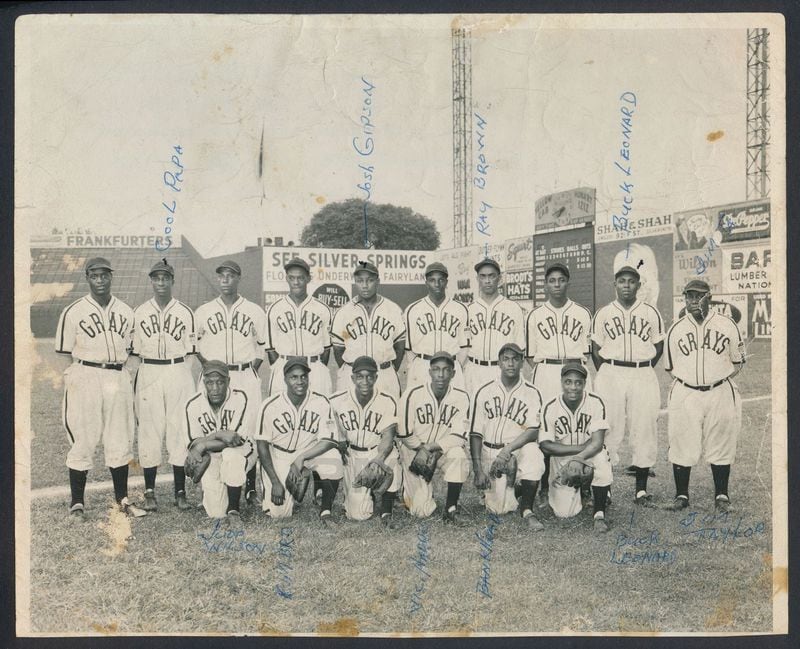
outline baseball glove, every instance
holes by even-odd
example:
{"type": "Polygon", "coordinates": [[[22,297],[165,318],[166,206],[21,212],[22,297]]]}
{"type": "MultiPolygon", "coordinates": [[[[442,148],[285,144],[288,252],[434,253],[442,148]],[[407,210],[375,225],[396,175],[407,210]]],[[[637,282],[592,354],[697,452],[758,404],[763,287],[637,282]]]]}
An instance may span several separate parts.
{"type": "Polygon", "coordinates": [[[192,456],[188,455],[185,461],[184,468],[185,475],[193,480],[195,484],[199,483],[203,475],[210,464],[211,460],[210,454],[204,453],[199,460],[193,460],[192,456]]]}
{"type": "Polygon", "coordinates": [[[489,473],[490,477],[497,479],[504,475],[507,477],[507,486],[512,486],[515,484],[518,465],[516,455],[510,454],[506,460],[504,457],[498,456],[492,463],[489,473]]]}
{"type": "Polygon", "coordinates": [[[422,477],[425,481],[429,482],[432,480],[438,461],[442,454],[442,450],[431,450],[423,444],[417,450],[415,455],[410,464],[409,468],[411,472],[422,477]]]}
{"type": "Polygon", "coordinates": [[[589,487],[592,482],[594,474],[594,469],[591,464],[579,458],[573,457],[568,460],[561,468],[556,481],[560,484],[578,489],[584,487],[589,487]]]}
{"type": "Polygon", "coordinates": [[[364,487],[376,493],[381,494],[387,491],[391,485],[393,478],[393,471],[383,462],[373,458],[362,470],[355,479],[354,486],[359,487],[364,487]]]}
{"type": "Polygon", "coordinates": [[[312,478],[312,471],[305,466],[299,471],[294,464],[291,464],[285,483],[286,489],[297,503],[301,503],[307,489],[308,485],[312,478]]]}

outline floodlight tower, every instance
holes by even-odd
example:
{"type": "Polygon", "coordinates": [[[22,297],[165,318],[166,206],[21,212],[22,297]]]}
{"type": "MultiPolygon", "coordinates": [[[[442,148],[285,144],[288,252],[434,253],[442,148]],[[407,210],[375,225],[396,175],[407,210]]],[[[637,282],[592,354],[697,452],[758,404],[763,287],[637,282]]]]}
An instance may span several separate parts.
{"type": "Polygon", "coordinates": [[[747,29],[747,125],[746,148],[746,198],[750,200],[769,196],[770,187],[768,170],[770,133],[769,128],[769,110],[768,97],[769,85],[768,30],[764,28],[747,29]]]}
{"type": "Polygon", "coordinates": [[[462,247],[470,244],[472,239],[471,217],[472,201],[472,184],[470,180],[470,172],[472,157],[472,132],[471,128],[472,106],[471,90],[472,80],[470,35],[467,28],[455,26],[452,30],[452,77],[453,111],[453,219],[454,247],[462,247]]]}

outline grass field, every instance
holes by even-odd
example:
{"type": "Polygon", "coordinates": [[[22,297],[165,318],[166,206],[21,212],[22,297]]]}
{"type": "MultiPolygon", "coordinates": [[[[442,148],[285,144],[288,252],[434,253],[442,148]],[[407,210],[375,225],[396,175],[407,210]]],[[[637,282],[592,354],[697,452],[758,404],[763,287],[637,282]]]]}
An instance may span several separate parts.
{"type": "MultiPolygon", "coordinates": [[[[31,513],[31,631],[35,633],[331,633],[348,635],[358,633],[607,632],[768,631],[772,628],[771,405],[768,399],[745,402],[737,463],[732,470],[731,493],[737,511],[724,521],[713,517],[713,487],[708,466],[699,466],[692,475],[692,507],[683,515],[654,510],[633,510],[633,478],[615,474],[614,501],[607,514],[612,530],[605,536],[594,536],[587,512],[566,523],[544,514],[545,532],[530,534],[512,514],[495,523],[486,518],[470,478],[461,501],[470,526],[459,530],[442,526],[438,512],[426,522],[413,521],[401,507],[395,509],[400,529],[386,532],[376,520],[361,523],[343,522],[333,531],[319,528],[312,503],[306,501],[290,522],[272,522],[259,513],[245,509],[241,530],[215,529],[201,510],[181,515],[171,504],[171,487],[158,487],[160,512],[134,521],[111,515],[111,493],[88,495],[89,521],[79,525],[66,519],[66,498],[34,498],[31,513]]],[[[68,444],[60,423],[61,387],[49,341],[37,341],[38,363],[32,394],[32,489],[68,484],[64,458],[68,444]]],[[[770,344],[752,343],[749,362],[738,382],[744,399],[769,394],[770,344]]],[[[659,503],[670,501],[675,491],[666,457],[666,419],[661,416],[659,460],[650,487],[659,503]]],[[[100,454],[89,480],[109,479],[100,454]]],[[[669,379],[659,368],[664,396],[669,379]]]]}

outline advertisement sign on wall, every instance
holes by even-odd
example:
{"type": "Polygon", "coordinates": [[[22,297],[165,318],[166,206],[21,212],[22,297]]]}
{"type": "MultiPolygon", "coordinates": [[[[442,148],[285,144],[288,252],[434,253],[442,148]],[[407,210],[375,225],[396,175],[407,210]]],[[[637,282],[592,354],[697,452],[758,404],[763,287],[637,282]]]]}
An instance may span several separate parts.
{"type": "Polygon", "coordinates": [[[582,225],[595,222],[595,189],[590,187],[582,187],[548,195],[537,200],[535,204],[535,231],[551,230],[564,227],[582,225]]]}
{"type": "Polygon", "coordinates": [[[753,243],[748,245],[734,246],[727,246],[722,248],[722,287],[724,293],[740,293],[767,292],[771,290],[771,243],[753,243]]]}
{"type": "Polygon", "coordinates": [[[771,294],[767,293],[752,293],[748,295],[748,299],[750,318],[749,336],[756,339],[763,338],[771,338],[771,294]]]}

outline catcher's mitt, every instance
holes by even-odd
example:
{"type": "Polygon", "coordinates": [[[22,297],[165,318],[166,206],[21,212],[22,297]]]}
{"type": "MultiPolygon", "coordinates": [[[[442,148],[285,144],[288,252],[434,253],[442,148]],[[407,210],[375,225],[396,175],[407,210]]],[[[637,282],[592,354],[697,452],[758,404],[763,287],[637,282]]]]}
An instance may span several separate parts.
{"type": "Polygon", "coordinates": [[[203,475],[211,462],[211,457],[209,453],[204,453],[199,460],[193,460],[191,455],[188,455],[185,461],[184,468],[185,475],[192,479],[195,484],[200,482],[203,475]]]}
{"type": "Polygon", "coordinates": [[[391,485],[393,478],[393,471],[383,462],[373,458],[362,470],[355,479],[354,486],[359,487],[364,487],[376,493],[381,494],[388,490],[391,485]]]}
{"type": "Polygon", "coordinates": [[[592,482],[594,474],[594,467],[589,463],[579,458],[573,457],[568,460],[560,469],[557,479],[558,483],[577,489],[583,487],[589,487],[592,482]]]}
{"type": "Polygon", "coordinates": [[[507,486],[512,486],[515,484],[518,465],[516,456],[511,453],[506,460],[499,456],[494,460],[490,468],[489,475],[493,478],[497,479],[504,475],[507,477],[507,486]]]}
{"type": "Polygon", "coordinates": [[[292,464],[287,475],[285,482],[286,489],[297,503],[302,502],[309,483],[312,477],[312,471],[305,466],[299,471],[294,464],[292,464]]]}
{"type": "Polygon", "coordinates": [[[425,481],[430,482],[433,477],[438,461],[443,453],[439,450],[432,451],[422,444],[417,450],[415,455],[410,464],[409,468],[411,472],[422,477],[425,481]]]}

